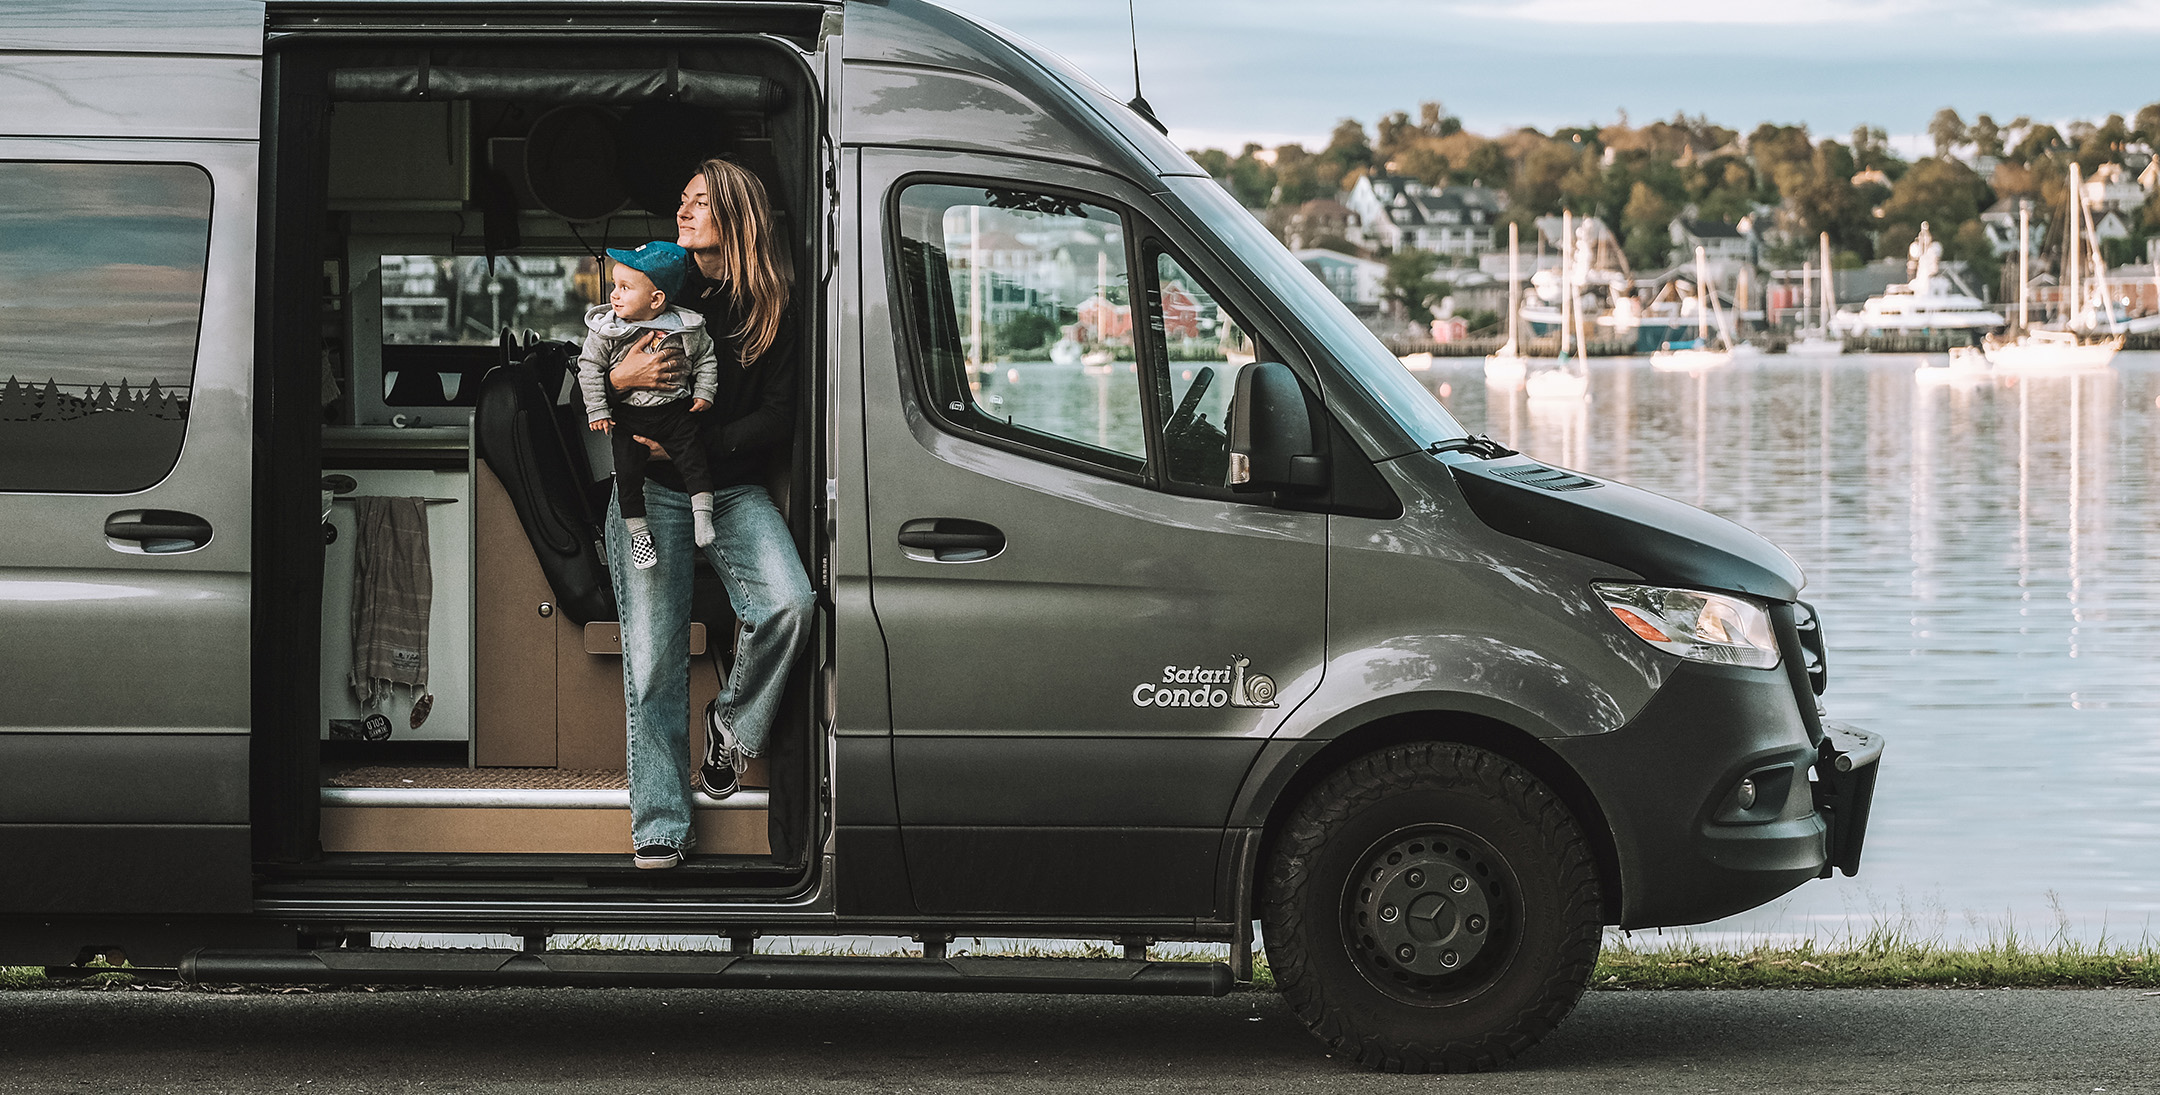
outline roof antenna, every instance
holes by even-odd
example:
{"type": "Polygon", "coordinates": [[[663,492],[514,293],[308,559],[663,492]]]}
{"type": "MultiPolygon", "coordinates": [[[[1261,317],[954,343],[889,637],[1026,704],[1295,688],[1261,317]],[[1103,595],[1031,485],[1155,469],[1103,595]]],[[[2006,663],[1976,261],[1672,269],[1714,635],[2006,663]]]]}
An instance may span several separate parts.
{"type": "Polygon", "coordinates": [[[1128,0],[1128,16],[1131,35],[1134,75],[1135,95],[1127,105],[1135,112],[1160,132],[1167,136],[1167,127],[1157,118],[1150,105],[1141,94],[1140,68],[1137,47],[1137,36],[1136,17],[1134,13],[1134,0],[1128,0]]]}

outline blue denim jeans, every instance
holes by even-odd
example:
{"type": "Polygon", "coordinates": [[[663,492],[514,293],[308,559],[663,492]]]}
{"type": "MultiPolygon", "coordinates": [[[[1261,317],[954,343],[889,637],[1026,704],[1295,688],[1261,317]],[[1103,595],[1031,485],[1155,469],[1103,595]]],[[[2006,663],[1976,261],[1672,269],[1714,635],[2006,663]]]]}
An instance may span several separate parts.
{"type": "MultiPolygon", "coordinates": [[[[644,571],[633,568],[617,501],[611,496],[604,532],[611,579],[621,618],[627,725],[627,758],[634,845],[662,844],[685,851],[690,845],[693,794],[688,739],[688,683],[694,540],[689,495],[649,481],[644,486],[648,523],[658,554],[658,565],[644,571]]],[[[718,697],[721,716],[749,755],[760,755],[781,701],[790,667],[806,640],[813,619],[814,595],[786,525],[763,486],[731,486],[715,491],[715,541],[704,551],[722,581],[742,629],[734,658],[718,697]]],[[[723,645],[727,637],[715,633],[708,642],[723,645]]]]}

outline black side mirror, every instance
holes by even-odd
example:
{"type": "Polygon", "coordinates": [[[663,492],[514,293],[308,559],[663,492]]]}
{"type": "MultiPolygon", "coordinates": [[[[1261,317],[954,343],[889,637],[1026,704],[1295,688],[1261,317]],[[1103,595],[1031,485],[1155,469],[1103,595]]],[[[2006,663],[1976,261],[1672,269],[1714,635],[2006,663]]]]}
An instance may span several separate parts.
{"type": "Polygon", "coordinates": [[[1288,367],[1276,362],[1253,362],[1240,367],[1229,413],[1230,465],[1227,484],[1234,491],[1316,491],[1326,487],[1329,480],[1327,458],[1318,454],[1303,389],[1288,367]]]}

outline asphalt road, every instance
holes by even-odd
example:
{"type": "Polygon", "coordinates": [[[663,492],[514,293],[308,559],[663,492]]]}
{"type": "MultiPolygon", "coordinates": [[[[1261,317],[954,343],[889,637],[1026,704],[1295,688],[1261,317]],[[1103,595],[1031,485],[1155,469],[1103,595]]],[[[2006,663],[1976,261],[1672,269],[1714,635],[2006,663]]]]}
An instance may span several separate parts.
{"type": "Polygon", "coordinates": [[[836,1092],[1384,1092],[1571,1093],[1594,1092],[2160,1092],[2160,996],[2128,990],[1606,992],[1590,994],[1561,1030],[1505,1072],[1456,1078],[1369,1075],[1326,1057],[1273,995],[1241,994],[1218,1000],[695,991],[498,989],[262,995],[66,990],[0,992],[0,1091],[11,1092],[836,1092]]]}

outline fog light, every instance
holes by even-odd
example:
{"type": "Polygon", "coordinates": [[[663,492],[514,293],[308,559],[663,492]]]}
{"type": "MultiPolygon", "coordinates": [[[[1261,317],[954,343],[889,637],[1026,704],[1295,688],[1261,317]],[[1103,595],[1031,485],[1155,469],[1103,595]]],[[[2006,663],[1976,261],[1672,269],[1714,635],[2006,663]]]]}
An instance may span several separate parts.
{"type": "Polygon", "coordinates": [[[1737,787],[1735,798],[1736,804],[1740,810],[1745,811],[1753,808],[1757,800],[1757,789],[1755,781],[1751,778],[1744,778],[1737,787]]]}

